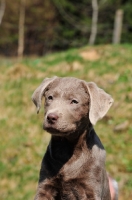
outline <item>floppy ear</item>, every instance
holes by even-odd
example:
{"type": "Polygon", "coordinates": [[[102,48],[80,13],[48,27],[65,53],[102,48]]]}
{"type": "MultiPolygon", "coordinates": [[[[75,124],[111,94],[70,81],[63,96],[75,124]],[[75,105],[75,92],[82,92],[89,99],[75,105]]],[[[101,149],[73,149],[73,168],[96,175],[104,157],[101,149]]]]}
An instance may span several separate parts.
{"type": "Polygon", "coordinates": [[[41,106],[41,104],[42,98],[44,94],[44,92],[47,86],[57,78],[55,75],[54,77],[50,78],[45,78],[41,84],[34,92],[32,96],[32,100],[36,106],[37,108],[37,112],[38,114],[41,106]]]}
{"type": "Polygon", "coordinates": [[[89,116],[90,122],[94,125],[95,125],[97,121],[103,117],[104,117],[104,116],[107,112],[111,106],[114,101],[110,95],[108,94],[103,90],[98,87],[97,86],[95,83],[91,82],[87,83],[86,82],[87,87],[90,97],[90,107],[89,116]]]}

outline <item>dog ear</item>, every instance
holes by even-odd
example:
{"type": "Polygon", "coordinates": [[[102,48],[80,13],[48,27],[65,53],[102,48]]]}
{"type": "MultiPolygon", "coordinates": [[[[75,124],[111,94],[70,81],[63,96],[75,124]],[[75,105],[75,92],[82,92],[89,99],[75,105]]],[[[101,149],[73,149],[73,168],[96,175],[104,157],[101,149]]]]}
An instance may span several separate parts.
{"type": "Polygon", "coordinates": [[[94,83],[92,82],[88,82],[90,83],[86,83],[87,87],[90,97],[90,107],[89,116],[90,122],[94,125],[95,125],[97,121],[103,117],[104,117],[104,116],[107,112],[111,106],[114,101],[110,95],[105,92],[105,91],[101,89],[94,83]]]}
{"type": "Polygon", "coordinates": [[[45,78],[41,84],[34,92],[32,96],[32,100],[36,106],[37,108],[37,112],[38,114],[41,106],[41,104],[42,98],[44,94],[44,92],[47,86],[57,78],[55,75],[54,77],[50,78],[45,78]]]}

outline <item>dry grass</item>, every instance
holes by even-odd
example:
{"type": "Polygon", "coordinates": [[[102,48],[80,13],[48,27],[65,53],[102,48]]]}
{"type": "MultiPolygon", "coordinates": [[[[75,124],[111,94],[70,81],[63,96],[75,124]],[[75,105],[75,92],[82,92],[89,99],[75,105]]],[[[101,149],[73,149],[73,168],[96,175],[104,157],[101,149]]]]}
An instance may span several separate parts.
{"type": "Polygon", "coordinates": [[[120,46],[109,46],[87,47],[76,50],[72,50],[57,54],[50,55],[44,58],[26,58],[19,62],[14,59],[1,58],[0,89],[1,98],[0,105],[0,168],[0,196],[1,200],[15,200],[32,199],[35,193],[41,160],[49,140],[51,136],[42,130],[43,112],[43,108],[38,116],[36,113],[35,108],[31,100],[31,96],[34,90],[45,77],[54,75],[63,76],[74,76],[89,81],[93,81],[112,95],[115,100],[113,107],[111,108],[106,117],[99,122],[98,123],[95,128],[103,143],[107,151],[107,163],[106,163],[108,171],[116,178],[119,183],[120,192],[120,196],[119,200],[131,199],[132,195],[132,126],[132,53],[132,46],[128,45],[120,46]],[[119,130],[115,129],[119,126],[119,130]]]}

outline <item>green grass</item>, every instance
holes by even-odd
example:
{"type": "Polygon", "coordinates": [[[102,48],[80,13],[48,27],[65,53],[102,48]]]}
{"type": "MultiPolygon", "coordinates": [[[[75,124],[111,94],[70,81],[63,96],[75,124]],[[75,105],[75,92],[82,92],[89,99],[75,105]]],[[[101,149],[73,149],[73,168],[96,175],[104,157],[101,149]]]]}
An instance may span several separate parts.
{"type": "Polygon", "coordinates": [[[32,93],[45,77],[50,77],[55,75],[60,76],[72,76],[95,82],[102,88],[113,96],[114,100],[114,104],[108,113],[94,128],[100,137],[107,151],[107,159],[106,166],[111,175],[115,177],[119,183],[120,192],[120,196],[119,200],[131,199],[132,195],[132,110],[132,45],[119,45],[115,46],[107,45],[106,46],[86,47],[79,49],[72,49],[68,51],[54,54],[39,58],[38,57],[30,58],[27,57],[20,61],[16,59],[0,58],[0,92],[1,96],[0,107],[0,177],[0,200],[24,200],[33,199],[36,190],[40,166],[41,161],[50,137],[50,135],[42,130],[43,113],[43,109],[41,109],[40,114],[36,115],[35,107],[31,100],[32,93]],[[127,126],[118,132],[114,132],[113,130],[116,125],[124,123],[127,122],[127,126]]]}

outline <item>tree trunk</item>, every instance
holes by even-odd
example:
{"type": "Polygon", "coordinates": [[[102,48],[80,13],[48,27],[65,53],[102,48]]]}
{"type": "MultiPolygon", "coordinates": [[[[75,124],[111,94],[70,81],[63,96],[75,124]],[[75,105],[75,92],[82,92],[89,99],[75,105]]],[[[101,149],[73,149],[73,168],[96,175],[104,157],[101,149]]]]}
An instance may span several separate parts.
{"type": "Polygon", "coordinates": [[[19,21],[19,25],[18,30],[19,28],[18,33],[18,57],[21,58],[23,57],[24,47],[24,30],[25,16],[25,0],[21,0],[20,5],[19,21]]]}
{"type": "Polygon", "coordinates": [[[4,15],[5,9],[5,0],[1,0],[0,7],[0,25],[2,23],[2,19],[4,15]]]}
{"type": "Polygon", "coordinates": [[[116,11],[115,18],[114,26],[113,37],[113,43],[116,44],[120,43],[121,37],[122,28],[123,14],[123,10],[119,9],[116,11]]]}
{"type": "Polygon", "coordinates": [[[91,32],[89,40],[89,44],[92,45],[96,42],[95,41],[97,33],[97,29],[98,15],[98,4],[97,0],[92,0],[92,9],[93,7],[92,21],[91,32]]]}

